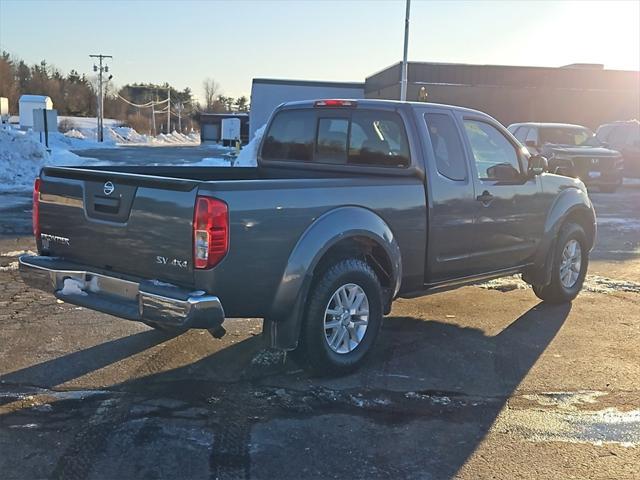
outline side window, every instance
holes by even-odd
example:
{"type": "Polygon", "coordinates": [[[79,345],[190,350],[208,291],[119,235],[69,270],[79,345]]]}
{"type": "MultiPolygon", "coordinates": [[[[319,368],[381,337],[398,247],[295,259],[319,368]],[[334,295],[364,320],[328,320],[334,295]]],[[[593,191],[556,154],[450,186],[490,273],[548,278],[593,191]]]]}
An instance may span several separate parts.
{"type": "Polygon", "coordinates": [[[464,152],[457,128],[453,120],[449,115],[443,114],[427,113],[425,117],[436,162],[437,169],[440,174],[452,180],[466,180],[466,169],[464,152]]]}
{"type": "Polygon", "coordinates": [[[320,118],[318,121],[318,129],[315,161],[322,163],[332,163],[345,164],[347,159],[347,142],[349,126],[349,121],[345,118],[320,118]]]}
{"type": "Polygon", "coordinates": [[[531,141],[534,142],[534,145],[538,145],[538,141],[537,130],[536,128],[530,128],[527,134],[523,143],[525,145],[527,141],[531,141]]]}
{"type": "Polygon", "coordinates": [[[600,126],[597,130],[596,134],[597,138],[601,141],[607,141],[610,134],[613,128],[613,125],[609,125],[605,124],[605,125],[600,126]]]}
{"type": "Polygon", "coordinates": [[[519,142],[524,145],[525,141],[525,140],[530,129],[531,128],[524,126],[522,126],[517,128],[514,134],[514,135],[519,142]]]}
{"type": "Polygon", "coordinates": [[[501,132],[491,125],[482,121],[464,120],[465,131],[472,150],[479,179],[486,180],[511,181],[520,178],[521,172],[516,149],[501,132]]]}
{"type": "Polygon", "coordinates": [[[313,157],[313,145],[316,133],[316,112],[308,110],[283,110],[276,115],[266,135],[262,151],[263,158],[267,160],[312,161],[313,157]]]}
{"type": "Polygon", "coordinates": [[[348,163],[357,164],[365,164],[375,166],[406,167],[410,164],[408,141],[403,123],[398,113],[386,111],[355,110],[352,115],[351,135],[348,152],[348,163]]]}
{"type": "Polygon", "coordinates": [[[630,133],[627,139],[627,145],[633,147],[640,147],[640,124],[635,124],[630,125],[630,133]]]}
{"type": "Polygon", "coordinates": [[[608,138],[608,140],[613,146],[620,147],[624,145],[628,133],[624,125],[618,125],[614,127],[614,128],[608,138]]]}

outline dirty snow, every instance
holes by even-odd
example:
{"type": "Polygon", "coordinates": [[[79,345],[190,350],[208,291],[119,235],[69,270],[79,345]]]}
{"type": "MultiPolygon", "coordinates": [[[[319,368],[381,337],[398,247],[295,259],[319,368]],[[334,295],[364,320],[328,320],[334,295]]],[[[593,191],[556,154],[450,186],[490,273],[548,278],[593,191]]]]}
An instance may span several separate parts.
{"type": "MultiPolygon", "coordinates": [[[[612,279],[597,275],[587,275],[582,290],[594,293],[608,294],[616,292],[621,292],[640,293],[640,282],[612,279]]],[[[514,290],[522,290],[530,288],[530,285],[523,281],[519,275],[495,279],[477,285],[481,288],[506,292],[514,290]]]]}
{"type": "Polygon", "coordinates": [[[17,257],[24,254],[35,255],[36,253],[30,250],[16,250],[14,251],[2,252],[0,253],[0,257],[17,257]]]}
{"type": "Polygon", "coordinates": [[[8,265],[4,266],[0,266],[0,272],[14,271],[18,270],[18,262],[16,261],[12,262],[11,261],[8,265]]]}
{"type": "Polygon", "coordinates": [[[87,296],[88,294],[84,291],[82,289],[84,285],[83,283],[75,279],[70,278],[66,278],[64,281],[63,288],[59,292],[59,294],[64,295],[76,295],[87,296]]]}
{"type": "Polygon", "coordinates": [[[612,407],[596,409],[600,397],[607,396],[605,392],[553,392],[534,395],[523,395],[526,399],[537,402],[538,406],[533,408],[523,408],[509,407],[502,410],[492,428],[493,431],[519,435],[531,442],[547,442],[552,441],[572,443],[587,443],[595,445],[616,444],[625,447],[635,447],[640,445],[640,410],[622,411],[612,407]]]}

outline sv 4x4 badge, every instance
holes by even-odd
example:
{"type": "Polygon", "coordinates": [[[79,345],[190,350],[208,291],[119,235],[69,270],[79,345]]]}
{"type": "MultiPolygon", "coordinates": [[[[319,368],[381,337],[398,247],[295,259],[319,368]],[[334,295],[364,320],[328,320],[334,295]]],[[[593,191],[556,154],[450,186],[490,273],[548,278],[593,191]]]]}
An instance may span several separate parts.
{"type": "Polygon", "coordinates": [[[173,266],[186,269],[187,267],[188,269],[188,260],[171,259],[167,257],[161,256],[156,256],[156,264],[166,265],[171,266],[173,266]]]}

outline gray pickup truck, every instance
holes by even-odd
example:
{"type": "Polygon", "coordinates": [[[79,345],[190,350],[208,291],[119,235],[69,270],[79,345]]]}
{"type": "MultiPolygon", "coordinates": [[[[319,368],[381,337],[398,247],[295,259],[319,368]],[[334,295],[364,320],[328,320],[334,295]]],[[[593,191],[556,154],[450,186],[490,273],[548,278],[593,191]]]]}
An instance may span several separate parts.
{"type": "Polygon", "coordinates": [[[393,299],[425,295],[492,278],[520,273],[543,301],[570,302],[581,289],[596,234],[595,213],[582,181],[545,172],[545,158],[530,155],[502,125],[482,112],[444,105],[368,100],[323,100],[283,104],[273,113],[260,144],[257,168],[165,167],[44,167],[34,187],[34,231],[39,255],[20,257],[20,273],[27,284],[50,292],[63,301],[164,329],[206,328],[220,331],[225,318],[264,317],[263,333],[271,347],[295,351],[318,373],[343,373],[357,366],[373,347],[384,316],[390,312],[393,299]]]}

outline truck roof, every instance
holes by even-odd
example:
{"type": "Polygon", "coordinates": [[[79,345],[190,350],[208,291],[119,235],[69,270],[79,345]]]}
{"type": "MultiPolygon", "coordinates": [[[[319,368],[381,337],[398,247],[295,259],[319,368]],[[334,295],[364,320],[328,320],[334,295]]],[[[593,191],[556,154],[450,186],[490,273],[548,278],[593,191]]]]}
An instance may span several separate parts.
{"type": "MultiPolygon", "coordinates": [[[[373,108],[382,106],[385,107],[395,106],[400,107],[404,106],[415,107],[423,107],[427,106],[431,107],[452,109],[458,111],[474,114],[479,116],[488,117],[486,113],[464,107],[452,105],[424,102],[413,102],[394,100],[372,99],[330,99],[332,100],[342,100],[352,102],[361,107],[368,107],[373,108]]],[[[329,99],[322,98],[311,100],[295,101],[282,103],[278,108],[309,108],[314,107],[316,102],[329,99]]]]}
{"type": "Polygon", "coordinates": [[[588,128],[581,125],[564,123],[544,122],[521,122],[519,123],[514,123],[509,125],[509,128],[516,127],[524,126],[539,127],[549,127],[553,128],[555,127],[560,128],[564,127],[577,128],[588,128]]]}

